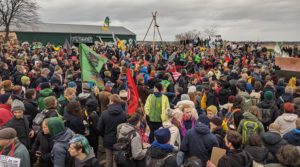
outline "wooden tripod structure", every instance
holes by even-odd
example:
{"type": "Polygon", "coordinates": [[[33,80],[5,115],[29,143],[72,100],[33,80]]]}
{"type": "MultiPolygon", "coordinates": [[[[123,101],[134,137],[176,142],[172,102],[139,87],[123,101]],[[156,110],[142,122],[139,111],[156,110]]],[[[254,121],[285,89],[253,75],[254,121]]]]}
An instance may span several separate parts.
{"type": "Polygon", "coordinates": [[[144,45],[144,42],[149,31],[152,26],[153,23],[153,32],[154,30],[153,37],[153,56],[155,52],[155,41],[156,31],[158,32],[162,45],[163,43],[163,42],[161,34],[159,30],[159,26],[158,26],[156,18],[157,18],[157,11],[153,12],[155,13],[152,12],[152,20],[143,39],[143,42],[142,42],[144,45]]]}

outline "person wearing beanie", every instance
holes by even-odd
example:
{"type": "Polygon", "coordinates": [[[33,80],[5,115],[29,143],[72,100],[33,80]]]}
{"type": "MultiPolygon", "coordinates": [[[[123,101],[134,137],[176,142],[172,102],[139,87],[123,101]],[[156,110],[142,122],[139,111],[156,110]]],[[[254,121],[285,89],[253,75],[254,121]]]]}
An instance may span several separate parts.
{"type": "Polygon", "coordinates": [[[296,123],[296,128],[289,132],[284,135],[283,138],[284,139],[290,144],[294,145],[295,146],[300,146],[300,118],[297,118],[296,122],[295,125],[296,123]]]}
{"type": "Polygon", "coordinates": [[[249,135],[250,135],[248,130],[245,130],[249,127],[254,127],[252,133],[261,134],[265,132],[263,124],[260,122],[258,118],[260,114],[260,109],[256,106],[251,106],[249,110],[243,114],[244,119],[242,120],[241,121],[239,125],[237,130],[242,136],[242,140],[243,144],[249,144],[247,143],[248,139],[249,135]]]}
{"type": "Polygon", "coordinates": [[[13,101],[10,94],[8,93],[4,94],[0,94],[0,126],[2,126],[6,124],[13,116],[12,112],[11,111],[11,105],[13,101]]]}
{"type": "Polygon", "coordinates": [[[225,148],[224,137],[225,137],[225,133],[222,127],[222,119],[220,117],[216,116],[214,116],[214,117],[210,119],[210,130],[216,137],[218,141],[220,149],[221,148],[225,148]]]}
{"type": "Polygon", "coordinates": [[[67,87],[70,88],[72,88],[76,90],[77,89],[77,85],[74,81],[70,81],[70,83],[69,81],[67,87]]]}
{"type": "Polygon", "coordinates": [[[100,167],[100,164],[95,156],[93,148],[90,146],[88,140],[84,136],[77,134],[76,135],[75,134],[69,143],[70,145],[68,151],[71,157],[74,157],[74,162],[75,166],[95,167],[100,167]]]}
{"type": "Polygon", "coordinates": [[[163,122],[163,126],[164,128],[168,128],[171,134],[170,143],[174,148],[174,151],[177,152],[178,152],[180,147],[181,141],[181,137],[179,129],[181,129],[181,124],[182,116],[183,114],[181,110],[177,109],[174,110],[169,108],[168,110],[167,108],[167,121],[163,122]]]}
{"type": "Polygon", "coordinates": [[[58,117],[51,117],[53,118],[49,118],[45,119],[45,121],[49,130],[49,133],[51,137],[53,140],[53,147],[51,153],[51,154],[53,157],[53,166],[56,167],[67,167],[71,165],[71,159],[68,158],[71,158],[67,156],[67,152],[69,147],[69,143],[68,142],[72,139],[73,135],[73,133],[69,128],[65,128],[64,123],[62,119],[58,117]]]}
{"type": "MultiPolygon", "coordinates": [[[[146,143],[142,143],[142,140],[140,134],[139,135],[138,130],[140,127],[140,120],[141,118],[139,113],[136,113],[132,115],[127,119],[127,123],[123,123],[118,126],[117,129],[117,140],[120,141],[123,139],[130,139],[130,146],[131,150],[130,154],[132,158],[132,160],[128,160],[128,164],[118,164],[118,162],[116,162],[118,167],[119,166],[144,166],[144,159],[146,155],[147,150],[150,145],[146,143]]],[[[118,145],[118,141],[117,144],[115,145],[118,145]]]]}
{"type": "Polygon", "coordinates": [[[44,100],[45,98],[53,95],[54,94],[52,89],[50,88],[50,84],[48,83],[41,83],[40,86],[41,90],[39,92],[39,97],[37,101],[38,103],[38,107],[40,111],[44,110],[45,108],[44,100]]]}
{"type": "Polygon", "coordinates": [[[31,138],[35,137],[34,136],[34,132],[31,128],[30,130],[29,122],[27,117],[24,117],[25,108],[23,102],[17,99],[15,99],[12,104],[12,111],[14,116],[11,120],[7,122],[6,126],[10,127],[15,129],[17,133],[17,136],[21,143],[25,145],[27,149],[30,149],[31,143],[31,138]]]}
{"type": "Polygon", "coordinates": [[[284,145],[288,144],[286,140],[284,140],[280,134],[280,125],[273,123],[269,125],[269,127],[268,131],[267,131],[261,135],[261,137],[263,144],[269,151],[273,156],[272,158],[267,161],[267,163],[270,163],[277,162],[276,154],[279,148],[283,146],[284,145]]]}
{"type": "Polygon", "coordinates": [[[154,132],[155,140],[151,145],[151,147],[150,147],[146,157],[146,166],[155,166],[156,163],[154,162],[161,161],[162,161],[164,167],[177,167],[176,157],[173,155],[174,147],[171,145],[169,143],[171,135],[171,134],[168,128],[160,128],[154,132]]]}
{"type": "Polygon", "coordinates": [[[295,112],[294,104],[289,102],[285,103],[284,103],[283,107],[284,111],[284,113],[277,118],[274,123],[280,125],[280,133],[282,136],[287,133],[296,128],[296,121],[298,117],[294,112],[295,112]]]}
{"type": "Polygon", "coordinates": [[[21,78],[22,86],[28,87],[29,86],[31,82],[30,83],[30,78],[26,76],[24,76],[21,78]]]}
{"type": "Polygon", "coordinates": [[[274,96],[273,92],[269,91],[266,91],[264,94],[264,99],[270,101],[274,100],[274,96]]]}
{"type": "Polygon", "coordinates": [[[194,157],[200,158],[202,163],[205,164],[210,158],[213,147],[219,147],[219,145],[218,140],[216,136],[210,132],[210,130],[208,126],[200,122],[197,122],[195,128],[191,129],[192,130],[187,131],[187,135],[183,138],[181,145],[180,151],[184,152],[185,155],[187,155],[187,158],[194,157]]]}
{"type": "Polygon", "coordinates": [[[149,95],[146,101],[144,109],[147,116],[147,122],[149,126],[150,130],[149,140],[152,142],[154,141],[154,131],[161,127],[162,126],[162,122],[166,121],[166,110],[171,107],[170,106],[169,102],[168,97],[162,94],[162,92],[164,88],[162,84],[161,83],[157,83],[154,87],[154,93],[149,95]]]}
{"type": "Polygon", "coordinates": [[[0,149],[1,155],[9,156],[13,157],[18,158],[21,160],[20,167],[31,167],[30,159],[30,155],[28,151],[25,146],[21,143],[19,141],[17,138],[17,133],[15,129],[8,127],[2,127],[0,130],[0,149]]]}

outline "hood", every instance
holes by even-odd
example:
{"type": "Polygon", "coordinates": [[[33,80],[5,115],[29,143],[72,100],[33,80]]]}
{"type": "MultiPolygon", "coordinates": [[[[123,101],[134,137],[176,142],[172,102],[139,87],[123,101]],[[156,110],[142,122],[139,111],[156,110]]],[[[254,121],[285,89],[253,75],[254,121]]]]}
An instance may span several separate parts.
{"type": "Polygon", "coordinates": [[[48,88],[42,90],[40,90],[39,94],[45,97],[49,96],[53,93],[52,89],[48,88]]]}
{"type": "Polygon", "coordinates": [[[248,112],[245,112],[243,115],[245,119],[257,122],[258,121],[257,117],[255,117],[252,113],[248,112]]]}
{"type": "Polygon", "coordinates": [[[202,123],[198,122],[197,123],[195,127],[195,131],[200,134],[205,135],[210,133],[210,130],[208,126],[202,123]]]}
{"type": "Polygon", "coordinates": [[[161,149],[157,147],[150,147],[149,150],[151,159],[152,158],[159,159],[168,155],[168,152],[165,150],[161,149]]]}
{"type": "Polygon", "coordinates": [[[282,115],[283,119],[288,122],[293,122],[297,120],[298,116],[295,114],[289,113],[285,113],[283,114],[282,115]]]}
{"type": "Polygon", "coordinates": [[[125,124],[122,124],[120,128],[119,135],[118,137],[121,138],[127,136],[128,136],[129,133],[135,130],[135,128],[131,125],[127,123],[123,123],[125,124]]]}
{"type": "Polygon", "coordinates": [[[263,133],[261,136],[262,139],[264,143],[268,144],[269,145],[274,145],[280,142],[281,140],[282,142],[282,138],[280,134],[273,132],[265,132],[267,133],[263,133]]]}
{"type": "Polygon", "coordinates": [[[61,132],[54,136],[53,137],[53,141],[56,142],[68,142],[73,136],[73,131],[71,129],[67,128],[65,131],[61,132]]]}
{"type": "Polygon", "coordinates": [[[289,136],[290,137],[295,141],[297,141],[297,143],[300,143],[300,129],[294,129],[294,131],[293,129],[291,133],[294,134],[289,136]]]}
{"type": "Polygon", "coordinates": [[[109,104],[107,110],[109,114],[116,115],[118,115],[122,113],[123,111],[122,105],[120,104],[111,104],[110,106],[109,104]]]}
{"type": "Polygon", "coordinates": [[[0,110],[1,108],[11,111],[11,105],[7,104],[0,104],[0,110]]]}
{"type": "Polygon", "coordinates": [[[79,100],[83,100],[88,98],[90,95],[90,93],[85,93],[83,92],[78,95],[79,100]]]}

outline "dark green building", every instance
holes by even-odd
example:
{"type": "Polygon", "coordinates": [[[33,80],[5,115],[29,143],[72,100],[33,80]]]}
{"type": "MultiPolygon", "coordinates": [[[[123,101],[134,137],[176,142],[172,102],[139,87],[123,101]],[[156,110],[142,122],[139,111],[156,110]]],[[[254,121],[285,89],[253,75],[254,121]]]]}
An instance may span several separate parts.
{"type": "Polygon", "coordinates": [[[127,29],[123,27],[115,26],[110,26],[108,31],[104,31],[101,26],[87,25],[63,24],[41,23],[30,26],[26,26],[19,27],[15,26],[11,26],[11,33],[16,33],[17,39],[21,42],[28,41],[29,43],[34,42],[41,42],[46,45],[49,42],[55,44],[64,44],[66,39],[72,44],[84,43],[88,44],[92,44],[96,41],[100,41],[100,37],[104,42],[113,42],[112,32],[117,37],[122,40],[126,40],[127,42],[131,40],[136,40],[136,34],[127,29]]]}

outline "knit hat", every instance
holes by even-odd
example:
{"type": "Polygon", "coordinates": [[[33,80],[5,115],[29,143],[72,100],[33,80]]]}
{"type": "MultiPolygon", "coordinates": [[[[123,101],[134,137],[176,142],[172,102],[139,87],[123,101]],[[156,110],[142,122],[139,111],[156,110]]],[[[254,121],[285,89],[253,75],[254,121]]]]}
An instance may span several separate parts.
{"type": "Polygon", "coordinates": [[[161,144],[165,144],[169,141],[171,136],[170,131],[168,128],[162,128],[160,129],[159,129],[154,132],[154,136],[157,142],[161,144]]]}
{"type": "Polygon", "coordinates": [[[22,85],[26,85],[27,82],[30,81],[30,78],[26,76],[22,76],[21,79],[22,85]]]}
{"type": "Polygon", "coordinates": [[[160,83],[156,83],[154,87],[160,92],[163,90],[163,85],[160,83]]]}
{"type": "Polygon", "coordinates": [[[266,91],[264,94],[264,99],[269,100],[273,100],[274,96],[273,98],[273,92],[269,91],[266,91]]]}
{"type": "Polygon", "coordinates": [[[190,100],[190,96],[189,98],[188,94],[182,94],[181,97],[181,101],[186,100],[190,100]]]}
{"type": "Polygon", "coordinates": [[[8,127],[4,127],[6,128],[0,129],[0,140],[8,140],[16,138],[17,134],[16,130],[12,128],[8,127]]]}
{"type": "Polygon", "coordinates": [[[295,111],[294,104],[289,102],[285,103],[284,103],[283,107],[285,112],[288,113],[294,113],[295,111]]]}
{"type": "Polygon", "coordinates": [[[1,104],[5,104],[8,100],[11,95],[8,93],[4,94],[1,94],[0,97],[0,102],[1,104]]]}
{"type": "Polygon", "coordinates": [[[222,121],[221,118],[220,118],[216,116],[214,117],[209,121],[212,123],[217,126],[221,126],[222,125],[222,121]]]}
{"type": "Polygon", "coordinates": [[[280,135],[280,125],[279,124],[271,123],[269,126],[269,131],[272,132],[279,133],[280,135]]]}
{"type": "Polygon", "coordinates": [[[192,92],[192,93],[196,92],[196,86],[190,86],[188,89],[188,93],[192,92]]]}
{"type": "Polygon", "coordinates": [[[20,110],[25,111],[24,103],[21,101],[17,99],[15,99],[12,104],[12,106],[11,110],[13,111],[20,110]]]}
{"type": "Polygon", "coordinates": [[[44,82],[40,84],[41,91],[42,90],[48,88],[50,88],[50,83],[48,82],[44,82]]]}
{"type": "Polygon", "coordinates": [[[218,110],[216,106],[212,105],[211,105],[207,108],[208,109],[206,110],[212,112],[215,116],[217,114],[218,110]]]}
{"type": "Polygon", "coordinates": [[[61,132],[65,131],[66,129],[64,125],[64,121],[61,118],[57,117],[50,117],[52,118],[48,118],[48,127],[50,134],[52,137],[56,135],[61,132]]]}
{"type": "Polygon", "coordinates": [[[12,84],[11,80],[6,80],[2,82],[2,84],[4,91],[11,91],[12,85],[12,84]]]}
{"type": "Polygon", "coordinates": [[[132,115],[127,119],[127,121],[128,123],[134,126],[137,125],[140,120],[140,114],[136,113],[132,115]]]}
{"type": "Polygon", "coordinates": [[[77,87],[76,83],[73,81],[72,81],[68,83],[68,88],[73,88],[77,87]]]}

